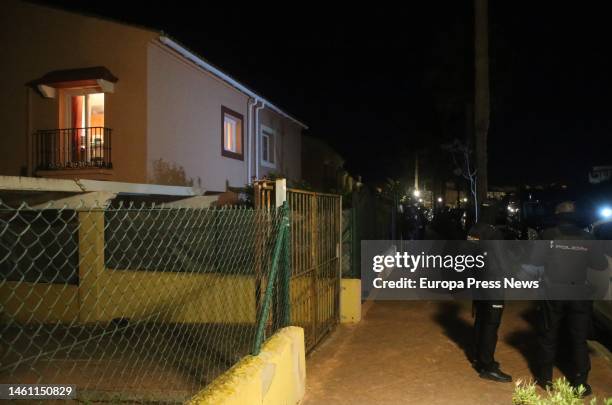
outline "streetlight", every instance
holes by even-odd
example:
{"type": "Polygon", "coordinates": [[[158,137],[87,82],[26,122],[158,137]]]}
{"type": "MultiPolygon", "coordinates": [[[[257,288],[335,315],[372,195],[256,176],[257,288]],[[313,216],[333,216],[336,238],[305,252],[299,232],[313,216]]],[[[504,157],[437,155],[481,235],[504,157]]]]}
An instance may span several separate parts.
{"type": "Polygon", "coordinates": [[[418,197],[417,198],[421,196],[421,192],[417,189],[413,192],[414,197],[418,197]]]}
{"type": "Polygon", "coordinates": [[[438,197],[437,201],[438,203],[442,203],[443,201],[442,197],[438,197]]]}
{"type": "Polygon", "coordinates": [[[464,197],[463,200],[463,202],[468,202],[468,198],[464,197]]]}

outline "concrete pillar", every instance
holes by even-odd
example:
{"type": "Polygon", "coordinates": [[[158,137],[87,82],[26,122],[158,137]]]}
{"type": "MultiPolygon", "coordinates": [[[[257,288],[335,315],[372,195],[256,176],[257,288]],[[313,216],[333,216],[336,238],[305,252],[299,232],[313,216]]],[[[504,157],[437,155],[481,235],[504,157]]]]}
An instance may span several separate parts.
{"type": "Polygon", "coordinates": [[[286,179],[279,179],[275,181],[275,188],[274,186],[275,194],[275,207],[280,207],[286,201],[287,197],[287,192],[286,179]]]}
{"type": "Polygon", "coordinates": [[[78,289],[80,309],[79,314],[79,322],[84,323],[95,322],[100,319],[102,308],[99,302],[102,288],[101,283],[105,265],[104,260],[104,210],[100,209],[92,209],[78,212],[79,227],[78,232],[79,270],[79,284],[78,289]]]}

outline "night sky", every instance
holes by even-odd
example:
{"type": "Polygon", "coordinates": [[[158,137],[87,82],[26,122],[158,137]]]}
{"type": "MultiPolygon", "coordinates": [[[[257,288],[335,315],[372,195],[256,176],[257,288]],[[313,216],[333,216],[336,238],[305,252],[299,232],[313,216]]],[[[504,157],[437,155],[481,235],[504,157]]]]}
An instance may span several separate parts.
{"type": "MultiPolygon", "coordinates": [[[[361,174],[366,180],[377,181],[387,177],[410,178],[414,151],[421,151],[425,167],[447,159],[438,145],[454,138],[465,138],[470,128],[470,104],[473,99],[473,1],[432,1],[423,6],[411,1],[404,9],[392,4],[335,10],[306,3],[290,3],[270,9],[261,6],[251,9],[237,2],[206,3],[206,9],[195,9],[193,3],[176,1],[159,4],[107,0],[100,2],[51,1],[47,3],[162,30],[310,126],[309,134],[326,140],[347,160],[346,167],[354,174],[361,174]]],[[[612,127],[610,95],[612,67],[609,59],[611,31],[606,12],[580,3],[491,1],[489,15],[490,39],[491,126],[489,136],[490,183],[497,186],[532,182],[585,182],[590,165],[612,163],[612,127]]]]}

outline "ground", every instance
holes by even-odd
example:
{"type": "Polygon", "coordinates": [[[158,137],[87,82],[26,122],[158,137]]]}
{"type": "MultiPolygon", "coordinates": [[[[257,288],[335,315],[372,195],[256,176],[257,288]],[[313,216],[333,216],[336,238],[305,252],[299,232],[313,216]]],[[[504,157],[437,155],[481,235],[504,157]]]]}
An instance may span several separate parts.
{"type": "MultiPolygon", "coordinates": [[[[378,302],[365,302],[363,320],[357,325],[340,325],[333,334],[313,351],[307,361],[307,389],[303,405],[378,404],[510,404],[514,383],[497,383],[480,379],[471,366],[466,355],[470,343],[472,319],[469,303],[447,302],[378,302]]],[[[508,304],[502,323],[496,357],[504,370],[516,379],[529,380],[532,376],[530,369],[537,354],[532,323],[535,319],[531,304],[518,302],[508,304]]],[[[595,351],[591,354],[592,368],[589,380],[597,397],[612,397],[612,364],[602,353],[595,351]]],[[[563,375],[556,368],[555,377],[563,375]]]]}

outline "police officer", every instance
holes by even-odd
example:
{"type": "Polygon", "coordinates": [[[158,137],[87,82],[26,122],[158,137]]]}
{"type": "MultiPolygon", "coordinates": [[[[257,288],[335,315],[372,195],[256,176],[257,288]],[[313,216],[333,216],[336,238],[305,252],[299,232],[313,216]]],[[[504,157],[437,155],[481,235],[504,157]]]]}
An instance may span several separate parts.
{"type": "Polygon", "coordinates": [[[417,228],[416,221],[416,209],[414,206],[405,204],[406,205],[402,205],[403,209],[399,219],[401,238],[403,240],[411,240],[418,239],[415,237],[417,228]]]}
{"type": "Polygon", "coordinates": [[[592,391],[587,381],[588,374],[590,370],[590,362],[587,345],[587,339],[591,323],[593,301],[587,299],[587,268],[600,271],[607,269],[607,262],[600,244],[593,243],[591,235],[576,225],[575,218],[575,203],[568,201],[558,205],[555,210],[557,225],[542,232],[540,239],[549,240],[551,244],[544,244],[539,249],[539,261],[544,267],[544,283],[548,300],[541,302],[540,309],[541,322],[538,341],[539,345],[540,363],[539,373],[536,377],[540,385],[547,387],[552,384],[552,376],[559,332],[565,318],[564,333],[568,336],[571,346],[571,359],[574,370],[569,382],[576,388],[581,385],[584,387],[584,396],[590,395],[592,391]]]}
{"type": "MultiPolygon", "coordinates": [[[[512,382],[512,377],[500,370],[500,365],[494,358],[495,351],[498,338],[498,332],[504,308],[504,302],[500,290],[483,293],[479,291],[477,298],[473,303],[473,309],[475,313],[473,344],[473,365],[481,378],[487,379],[498,382],[512,382]]],[[[479,240],[479,248],[488,251],[494,251],[499,250],[499,243],[495,242],[504,239],[504,235],[496,226],[500,220],[500,213],[499,204],[493,201],[489,201],[482,204],[478,221],[468,230],[468,240],[479,240]]],[[[490,260],[487,269],[486,276],[492,279],[497,278],[501,264],[494,260],[490,260]]]]}

